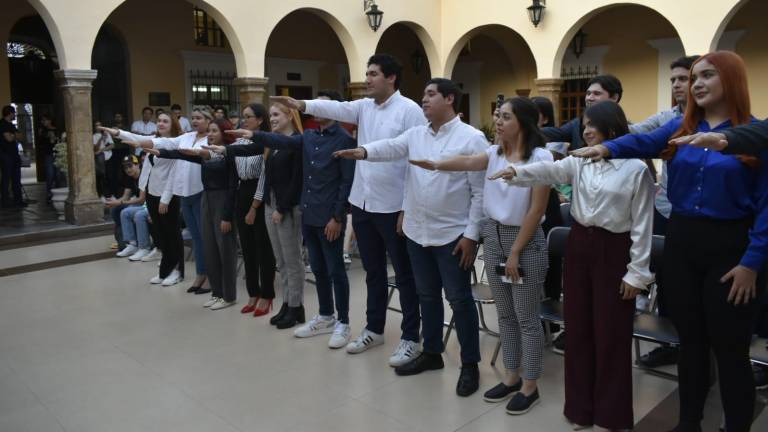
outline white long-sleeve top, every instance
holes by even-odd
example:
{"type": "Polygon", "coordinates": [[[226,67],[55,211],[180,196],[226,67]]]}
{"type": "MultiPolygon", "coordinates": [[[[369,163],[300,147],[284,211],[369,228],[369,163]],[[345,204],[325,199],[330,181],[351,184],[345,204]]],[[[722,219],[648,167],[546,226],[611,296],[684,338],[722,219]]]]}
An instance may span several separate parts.
{"type": "MultiPolygon", "coordinates": [[[[480,225],[483,218],[483,200],[484,172],[453,172],[431,171],[408,164],[406,181],[403,230],[410,239],[422,246],[443,246],[462,236],[478,241],[480,233],[480,225]]],[[[372,162],[415,159],[443,160],[460,155],[473,155],[484,151],[489,146],[482,132],[464,123],[457,117],[441,126],[436,133],[429,125],[417,126],[394,138],[374,142],[363,146],[368,153],[368,161],[372,162]]]]}
{"type": "MultiPolygon", "coordinates": [[[[347,102],[320,100],[306,100],[306,113],[315,116],[358,125],[357,139],[358,145],[362,145],[385,139],[395,138],[412,127],[427,124],[420,106],[397,91],[381,104],[376,104],[372,98],[368,98],[347,102]]],[[[352,188],[348,199],[351,204],[373,213],[393,213],[403,209],[407,159],[398,159],[383,163],[372,163],[368,161],[357,161],[352,188]]]]}
{"type": "Polygon", "coordinates": [[[521,166],[514,166],[516,177],[508,181],[510,185],[523,186],[569,183],[573,185],[573,196],[571,206],[571,215],[580,224],[587,227],[599,227],[614,233],[629,232],[632,242],[630,250],[630,260],[623,281],[634,287],[645,289],[654,279],[649,269],[652,239],[652,231],[654,200],[654,183],[645,163],[637,159],[618,159],[595,162],[581,158],[567,157],[557,162],[542,162],[521,166]]]}
{"type": "MultiPolygon", "coordinates": [[[[145,177],[146,187],[145,191],[153,196],[160,197],[160,201],[164,204],[169,204],[174,194],[172,188],[173,171],[177,161],[171,159],[155,158],[153,167],[151,165],[151,172],[147,169],[148,181],[145,177]]],[[[138,141],[148,138],[145,136],[137,135],[120,129],[118,137],[126,138],[132,141],[138,141]]],[[[146,169],[149,165],[148,157],[147,155],[142,169],[146,169]]]]}
{"type": "MultiPolygon", "coordinates": [[[[176,160],[176,164],[171,179],[173,195],[184,197],[195,195],[203,191],[201,171],[201,165],[183,160],[176,160]]],[[[207,136],[197,138],[197,132],[189,132],[173,138],[161,137],[152,138],[153,144],[156,148],[169,150],[199,148],[203,145],[208,145],[207,136]]]]}

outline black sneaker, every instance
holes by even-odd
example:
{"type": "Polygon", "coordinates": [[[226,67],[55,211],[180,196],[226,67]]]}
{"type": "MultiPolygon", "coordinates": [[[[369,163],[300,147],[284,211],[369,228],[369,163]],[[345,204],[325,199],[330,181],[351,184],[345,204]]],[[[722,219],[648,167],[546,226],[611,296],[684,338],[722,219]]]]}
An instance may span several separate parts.
{"type": "Polygon", "coordinates": [[[761,390],[768,389],[768,368],[760,366],[753,366],[753,371],[755,386],[756,390],[761,390]]]}
{"type": "Polygon", "coordinates": [[[539,394],[537,388],[530,396],[526,396],[521,392],[516,393],[509,402],[506,407],[506,412],[511,415],[519,415],[524,414],[531,410],[531,408],[539,402],[539,394]]]}
{"type": "Polygon", "coordinates": [[[648,368],[655,368],[667,365],[672,365],[677,364],[678,360],[679,352],[678,348],[669,346],[660,346],[646,354],[641,356],[638,362],[641,366],[648,368]]]}
{"type": "Polygon", "coordinates": [[[464,397],[469,396],[474,393],[479,389],[479,370],[476,364],[462,366],[459,378],[457,383],[456,390],[457,395],[464,397]]]}
{"type": "Polygon", "coordinates": [[[487,402],[496,403],[501,402],[507,399],[520,390],[522,386],[522,378],[519,381],[511,386],[507,386],[502,382],[497,385],[489,390],[484,394],[483,399],[487,402]]]}
{"type": "Polygon", "coordinates": [[[422,352],[420,355],[411,361],[395,368],[395,373],[400,376],[407,376],[419,374],[425,371],[443,369],[444,367],[443,359],[441,354],[437,354],[422,352]]]}
{"type": "Polygon", "coordinates": [[[553,351],[563,354],[565,350],[565,331],[562,331],[553,341],[553,351]]]}

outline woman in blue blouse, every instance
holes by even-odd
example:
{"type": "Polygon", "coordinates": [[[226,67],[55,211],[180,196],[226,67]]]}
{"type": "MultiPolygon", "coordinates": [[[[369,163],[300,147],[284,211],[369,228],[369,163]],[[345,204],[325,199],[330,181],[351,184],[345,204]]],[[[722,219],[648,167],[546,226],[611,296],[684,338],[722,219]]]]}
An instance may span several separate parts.
{"type": "Polygon", "coordinates": [[[749,431],[756,397],[749,359],[749,347],[757,306],[756,297],[765,286],[764,269],[768,254],[768,151],[757,156],[726,155],[716,151],[689,146],[676,147],[668,145],[669,139],[700,132],[716,131],[756,121],[751,117],[746,72],[743,60],[734,52],[718,51],[701,57],[692,67],[689,88],[691,101],[682,119],[676,119],[648,134],[628,135],[601,145],[578,150],[575,155],[594,159],[609,158],[652,158],[661,156],[669,161],[668,195],[673,208],[665,243],[664,265],[669,291],[665,297],[671,317],[679,333],[681,349],[678,367],[680,400],[680,419],[675,431],[701,431],[700,423],[709,388],[709,352],[713,351],[717,362],[720,390],[728,432],[749,431]]]}

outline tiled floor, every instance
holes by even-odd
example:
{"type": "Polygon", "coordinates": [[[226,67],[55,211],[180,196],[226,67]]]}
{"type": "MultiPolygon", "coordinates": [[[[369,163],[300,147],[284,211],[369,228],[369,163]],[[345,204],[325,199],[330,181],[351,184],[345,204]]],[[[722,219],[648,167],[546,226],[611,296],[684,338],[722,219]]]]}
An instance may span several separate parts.
{"type": "MultiPolygon", "coordinates": [[[[488,365],[496,340],[490,336],[480,336],[484,359],[481,368],[482,390],[467,399],[454,394],[459,362],[456,338],[452,337],[445,356],[447,369],[411,377],[396,377],[386,360],[398,339],[399,315],[390,311],[386,345],[354,356],[327,348],[327,336],[298,341],[289,330],[280,331],[268,325],[267,318],[243,317],[238,312],[246,293],[241,285],[239,307],[214,312],[201,308],[204,298],[184,293],[189,282],[173,287],[152,286],[146,282],[157,270],[156,263],[130,263],[124,260],[110,259],[0,278],[0,431],[60,432],[181,431],[502,431],[570,431],[562,419],[563,385],[562,357],[548,352],[545,357],[545,375],[540,384],[543,402],[527,415],[515,418],[505,414],[503,406],[484,403],[481,392],[497,383],[500,371],[488,365]]],[[[641,419],[676,388],[676,383],[635,370],[635,416],[641,419]]],[[[357,260],[350,271],[353,334],[359,332],[364,318],[364,275],[357,260]]],[[[318,307],[312,284],[306,286],[306,306],[310,314],[318,307]]],[[[493,307],[488,309],[489,323],[496,322],[493,307]]]]}

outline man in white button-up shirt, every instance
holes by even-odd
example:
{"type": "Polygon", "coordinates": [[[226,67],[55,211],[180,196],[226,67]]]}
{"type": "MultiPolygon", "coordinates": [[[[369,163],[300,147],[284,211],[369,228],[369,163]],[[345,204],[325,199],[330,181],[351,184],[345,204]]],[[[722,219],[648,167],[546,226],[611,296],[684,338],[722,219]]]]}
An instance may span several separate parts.
{"type": "MultiPolygon", "coordinates": [[[[419,302],[408,257],[405,239],[398,233],[402,218],[407,161],[402,159],[381,163],[357,162],[349,200],[352,214],[352,224],[366,273],[367,295],[366,326],[358,338],[347,345],[347,353],[359,353],[384,342],[383,337],[388,299],[387,253],[393,265],[401,309],[403,313],[401,341],[389,360],[391,366],[399,366],[415,358],[419,351],[419,302]]],[[[366,74],[368,98],[347,102],[321,100],[299,101],[285,97],[273,97],[272,100],[315,116],[358,125],[358,144],[362,145],[378,140],[396,137],[412,127],[427,123],[420,106],[397,91],[403,68],[393,56],[377,53],[369,59],[366,74]]]]}
{"type": "MultiPolygon", "coordinates": [[[[452,308],[455,326],[461,347],[462,368],[456,390],[459,396],[468,396],[477,390],[479,383],[477,364],[480,359],[478,340],[478,318],[471,291],[470,274],[483,216],[482,200],[484,181],[484,172],[452,172],[430,171],[414,166],[408,166],[406,181],[403,230],[407,238],[408,253],[413,267],[423,320],[423,353],[412,361],[396,368],[397,375],[413,375],[427,370],[444,368],[441,354],[444,349],[442,340],[443,314],[442,288],[452,308]]],[[[354,149],[337,152],[336,156],[375,162],[412,159],[440,160],[460,155],[473,155],[487,150],[488,143],[481,132],[462,122],[457,114],[461,93],[458,85],[448,79],[436,78],[427,83],[422,103],[424,113],[430,124],[410,129],[396,138],[380,140],[354,149]]]]}

